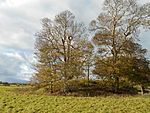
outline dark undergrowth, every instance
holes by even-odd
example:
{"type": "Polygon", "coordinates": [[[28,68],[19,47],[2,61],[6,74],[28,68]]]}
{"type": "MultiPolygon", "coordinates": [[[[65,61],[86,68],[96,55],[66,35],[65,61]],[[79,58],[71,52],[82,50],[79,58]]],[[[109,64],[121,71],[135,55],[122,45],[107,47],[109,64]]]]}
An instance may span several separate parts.
{"type": "Polygon", "coordinates": [[[124,82],[120,82],[118,92],[115,92],[114,88],[113,83],[106,81],[88,81],[90,82],[84,81],[69,81],[67,87],[65,87],[65,91],[63,87],[60,87],[56,89],[57,88],[53,86],[53,88],[49,87],[48,85],[44,86],[39,85],[41,84],[23,86],[16,87],[13,91],[14,92],[20,94],[29,94],[46,95],[64,96],[77,96],[86,97],[103,96],[110,96],[114,95],[125,96],[131,96],[138,95],[140,91],[139,90],[137,87],[130,85],[129,84],[124,82]]]}

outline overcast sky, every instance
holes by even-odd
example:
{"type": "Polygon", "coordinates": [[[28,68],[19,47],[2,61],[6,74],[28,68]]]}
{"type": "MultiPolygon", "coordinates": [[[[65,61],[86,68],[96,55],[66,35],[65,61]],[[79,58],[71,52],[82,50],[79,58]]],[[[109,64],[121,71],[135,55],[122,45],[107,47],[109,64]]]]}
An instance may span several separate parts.
{"type": "MultiPolygon", "coordinates": [[[[87,24],[93,19],[97,19],[96,18],[101,11],[103,0],[0,0],[0,80],[3,81],[14,82],[27,80],[31,77],[32,69],[30,69],[30,63],[33,63],[34,43],[35,38],[34,34],[39,31],[40,27],[40,21],[43,17],[54,18],[55,15],[62,11],[66,10],[70,10],[75,15],[78,20],[87,24]]],[[[150,32],[146,32],[142,31],[140,36],[141,42],[142,43],[144,48],[147,48],[150,52],[150,43],[149,45],[150,39],[150,32]]],[[[142,0],[142,3],[146,3],[150,0],[142,0]]],[[[150,58],[150,55],[147,56],[150,58]]]]}

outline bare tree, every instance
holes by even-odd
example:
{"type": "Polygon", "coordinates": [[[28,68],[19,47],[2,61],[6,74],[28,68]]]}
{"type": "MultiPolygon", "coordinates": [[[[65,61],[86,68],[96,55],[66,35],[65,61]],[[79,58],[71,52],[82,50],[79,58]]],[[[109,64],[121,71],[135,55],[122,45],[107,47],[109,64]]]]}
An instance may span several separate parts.
{"type": "Polygon", "coordinates": [[[137,0],[105,0],[104,4],[103,11],[98,17],[97,20],[93,20],[90,25],[90,29],[94,31],[96,31],[96,33],[93,39],[94,43],[99,47],[100,58],[101,60],[99,61],[103,62],[105,58],[111,57],[111,61],[109,61],[109,64],[113,71],[109,74],[111,77],[112,75],[115,80],[116,87],[115,90],[117,93],[119,86],[119,77],[120,77],[117,73],[117,69],[116,64],[119,57],[120,56],[122,55],[123,48],[129,40],[136,40],[138,36],[140,30],[142,26],[146,26],[147,29],[150,25],[149,20],[150,22],[150,4],[139,5],[136,1],[137,0]]]}
{"type": "Polygon", "coordinates": [[[67,86],[67,81],[76,77],[82,75],[82,64],[81,60],[82,54],[82,49],[81,51],[82,45],[78,43],[81,42],[82,42],[83,39],[81,38],[85,38],[86,34],[85,33],[85,28],[83,24],[81,23],[77,23],[75,20],[75,16],[69,11],[64,11],[57,15],[56,15],[54,20],[53,21],[47,18],[42,19],[42,29],[41,31],[37,33],[37,37],[35,45],[36,51],[36,55],[40,65],[45,65],[45,67],[48,67],[52,69],[52,73],[53,72],[58,75],[59,75],[59,79],[63,81],[65,89],[67,86]]]}

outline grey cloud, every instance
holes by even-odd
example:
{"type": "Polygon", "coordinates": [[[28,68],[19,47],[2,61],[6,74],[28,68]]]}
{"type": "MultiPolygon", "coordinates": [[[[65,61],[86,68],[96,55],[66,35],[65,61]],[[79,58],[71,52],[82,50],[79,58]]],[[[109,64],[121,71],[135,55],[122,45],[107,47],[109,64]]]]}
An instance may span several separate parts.
{"type": "Polygon", "coordinates": [[[15,82],[16,79],[16,82],[21,80],[25,80],[28,81],[33,73],[32,74],[33,70],[29,68],[31,65],[29,61],[30,61],[34,58],[32,56],[28,56],[27,58],[26,54],[20,52],[20,53],[15,52],[11,51],[13,52],[2,52],[0,55],[0,80],[3,81],[11,82],[15,82]],[[29,58],[31,59],[28,59],[29,58]]]}
{"type": "Polygon", "coordinates": [[[98,18],[96,17],[100,14],[102,6],[104,0],[98,0],[100,1],[96,0],[76,0],[74,1],[69,1],[69,6],[72,11],[73,13],[74,11],[74,13],[79,20],[85,22],[87,24],[92,20],[98,18]]]}
{"type": "MultiPolygon", "coordinates": [[[[66,4],[62,4],[57,1],[53,0],[50,1],[48,0],[43,1],[39,0],[34,0],[31,2],[26,2],[26,4],[16,7],[10,7],[8,3],[5,1],[6,6],[0,7],[0,19],[4,21],[0,21],[0,26],[1,24],[0,31],[0,40],[2,40],[0,43],[0,47],[5,47],[3,46],[14,48],[30,49],[34,49],[34,41],[35,39],[34,34],[39,31],[40,27],[40,19],[44,17],[53,17],[55,14],[55,12],[60,12],[61,10],[65,10],[66,4]]],[[[13,1],[11,0],[6,0],[9,1],[13,1]]],[[[17,1],[20,2],[22,1],[17,1]]],[[[18,0],[14,0],[16,1],[18,0]]],[[[4,4],[4,1],[3,2],[4,4]]]]}
{"type": "Polygon", "coordinates": [[[19,71],[19,67],[18,66],[20,62],[16,62],[16,60],[14,59],[10,59],[12,58],[7,57],[4,55],[0,55],[0,80],[5,81],[9,81],[8,77],[9,78],[16,78],[17,80],[16,75],[17,73],[15,72],[19,71]]]}

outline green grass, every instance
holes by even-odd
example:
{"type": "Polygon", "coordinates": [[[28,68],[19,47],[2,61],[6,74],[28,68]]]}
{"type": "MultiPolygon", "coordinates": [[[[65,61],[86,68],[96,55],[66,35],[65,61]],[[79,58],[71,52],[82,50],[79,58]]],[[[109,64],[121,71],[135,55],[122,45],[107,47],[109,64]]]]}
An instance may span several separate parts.
{"type": "Polygon", "coordinates": [[[145,96],[123,97],[116,96],[106,97],[72,97],[56,96],[52,96],[28,94],[21,94],[15,93],[11,90],[15,88],[15,87],[10,86],[8,87],[0,86],[0,113],[150,113],[150,99],[149,95],[145,96]]]}

